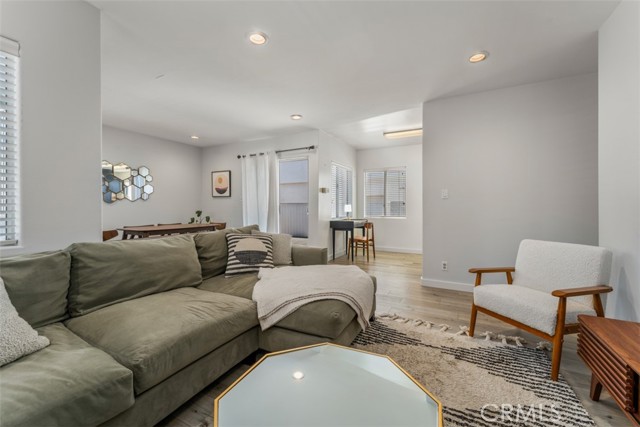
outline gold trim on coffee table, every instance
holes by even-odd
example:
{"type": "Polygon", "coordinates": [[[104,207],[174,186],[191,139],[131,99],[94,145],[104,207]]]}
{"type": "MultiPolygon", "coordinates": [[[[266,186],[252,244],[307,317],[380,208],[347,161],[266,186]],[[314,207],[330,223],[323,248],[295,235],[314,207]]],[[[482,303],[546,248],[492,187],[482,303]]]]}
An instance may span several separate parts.
{"type": "Polygon", "coordinates": [[[437,398],[394,360],[389,356],[349,347],[327,342],[294,348],[265,354],[245,372],[237,379],[214,400],[214,427],[219,427],[218,410],[219,412],[219,401],[241,381],[266,359],[273,356],[304,350],[311,348],[323,346],[331,346],[341,348],[346,350],[359,352],[388,359],[392,363],[437,404],[438,410],[438,427],[444,427],[443,418],[442,405],[439,399],[437,398]]]}

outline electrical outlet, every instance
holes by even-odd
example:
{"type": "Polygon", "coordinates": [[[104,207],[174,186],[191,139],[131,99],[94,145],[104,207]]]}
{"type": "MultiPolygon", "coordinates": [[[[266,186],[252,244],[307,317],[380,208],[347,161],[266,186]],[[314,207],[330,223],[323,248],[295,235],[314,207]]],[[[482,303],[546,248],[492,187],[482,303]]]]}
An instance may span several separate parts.
{"type": "Polygon", "coordinates": [[[441,267],[442,271],[448,271],[448,262],[446,261],[442,261],[441,263],[441,267]]]}
{"type": "Polygon", "coordinates": [[[442,189],[441,192],[441,198],[443,199],[447,199],[449,198],[449,194],[448,189],[442,189]]]}

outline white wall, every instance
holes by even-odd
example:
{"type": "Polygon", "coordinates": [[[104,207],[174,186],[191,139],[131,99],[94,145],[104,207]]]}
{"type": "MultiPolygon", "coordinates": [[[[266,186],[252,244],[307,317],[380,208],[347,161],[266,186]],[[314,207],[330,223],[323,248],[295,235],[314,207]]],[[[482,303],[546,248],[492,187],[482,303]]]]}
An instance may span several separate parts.
{"type": "Polygon", "coordinates": [[[513,265],[519,242],[525,238],[598,245],[597,102],[597,75],[589,74],[428,102],[423,106],[423,181],[424,185],[423,284],[470,290],[473,277],[466,271],[471,267],[513,265]],[[441,189],[449,189],[449,199],[441,199],[441,189]],[[441,271],[440,262],[448,261],[449,271],[441,271]]]}
{"type": "Polygon", "coordinates": [[[375,227],[376,249],[399,252],[422,253],[423,210],[422,201],[422,144],[364,150],[357,151],[357,190],[359,205],[357,212],[357,217],[364,217],[364,170],[401,166],[405,166],[407,174],[406,207],[406,218],[370,218],[375,227]]]}
{"type": "MultiPolygon", "coordinates": [[[[352,192],[353,196],[353,211],[357,212],[358,198],[356,192],[357,164],[356,150],[345,142],[323,131],[319,131],[320,150],[319,151],[319,187],[331,188],[331,166],[333,162],[349,168],[353,171],[354,175],[352,192]]],[[[319,200],[319,219],[317,224],[319,239],[315,245],[328,248],[328,256],[333,258],[332,232],[330,228],[331,214],[331,197],[330,193],[317,193],[319,200]]],[[[335,243],[336,251],[336,258],[346,253],[344,241],[344,232],[340,231],[336,231],[335,243]]]]}
{"type": "Polygon", "coordinates": [[[140,199],[134,202],[123,200],[110,204],[102,202],[103,229],[113,229],[128,225],[136,225],[180,222],[187,223],[201,205],[202,184],[201,179],[201,160],[202,148],[127,131],[103,125],[102,159],[115,164],[123,162],[134,168],[145,166],[150,169],[153,180],[154,191],[146,201],[140,199]]]}
{"type": "Polygon", "coordinates": [[[599,30],[599,241],[600,245],[611,248],[614,253],[611,283],[615,290],[609,297],[606,308],[606,316],[636,321],[640,321],[640,110],[640,2],[627,0],[622,2],[599,30]]]}
{"type": "Polygon", "coordinates": [[[21,47],[21,86],[22,118],[21,141],[21,231],[19,248],[3,248],[2,256],[63,248],[72,242],[101,240],[100,170],[101,118],[100,76],[100,17],[98,9],[84,2],[36,1],[20,2],[3,0],[0,6],[0,31],[2,35],[19,42],[21,47]]]}
{"type": "MultiPolygon", "coordinates": [[[[227,222],[228,226],[242,226],[242,205],[241,164],[238,155],[289,149],[313,145],[318,148],[310,152],[302,150],[284,154],[288,157],[309,156],[309,237],[306,242],[311,246],[331,247],[331,236],[329,228],[331,195],[319,193],[319,187],[329,187],[331,179],[331,161],[356,169],[355,151],[352,147],[320,130],[313,130],[256,141],[222,145],[204,148],[202,158],[202,181],[201,204],[204,213],[218,220],[227,222]],[[212,198],[211,193],[211,171],[231,170],[231,198],[212,198]]],[[[337,252],[344,251],[341,239],[337,236],[337,252]]]]}
{"type": "MultiPolygon", "coordinates": [[[[210,215],[216,220],[226,222],[228,227],[243,226],[242,203],[241,162],[236,155],[242,155],[309,146],[319,144],[319,132],[314,130],[291,135],[287,135],[263,140],[222,145],[210,147],[203,149],[201,165],[201,181],[202,185],[201,194],[201,205],[205,215],[210,215]],[[211,171],[231,170],[231,197],[227,198],[218,197],[213,198],[211,194],[211,171]]],[[[302,150],[295,152],[296,155],[309,157],[309,188],[310,196],[318,195],[318,158],[317,149],[310,152],[302,150]]],[[[316,244],[320,241],[317,229],[312,225],[318,222],[318,197],[310,197],[309,204],[310,221],[309,238],[309,244],[316,244]]]]}

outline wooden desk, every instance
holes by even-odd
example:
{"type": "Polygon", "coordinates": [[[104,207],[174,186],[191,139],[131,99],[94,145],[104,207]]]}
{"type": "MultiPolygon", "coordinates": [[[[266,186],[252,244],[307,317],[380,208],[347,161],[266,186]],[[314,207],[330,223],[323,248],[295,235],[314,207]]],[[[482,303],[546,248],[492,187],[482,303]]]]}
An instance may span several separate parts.
{"type": "Polygon", "coordinates": [[[634,426],[640,426],[640,323],[582,315],[579,318],[578,354],[592,371],[590,398],[595,401],[599,400],[603,385],[634,426]]]}
{"type": "Polygon", "coordinates": [[[118,228],[123,232],[122,239],[132,239],[136,236],[143,238],[154,236],[174,234],[179,234],[192,233],[204,231],[212,231],[226,228],[226,223],[210,223],[208,224],[176,224],[166,225],[146,226],[134,227],[118,228]]]}
{"type": "Polygon", "coordinates": [[[353,219],[349,220],[345,219],[339,220],[330,220],[330,227],[332,230],[332,242],[333,258],[335,261],[335,234],[336,230],[345,231],[345,249],[348,244],[349,233],[351,233],[352,240],[351,249],[351,254],[352,262],[354,259],[354,249],[353,245],[354,229],[358,228],[362,229],[364,234],[364,224],[368,221],[365,219],[353,219]]]}

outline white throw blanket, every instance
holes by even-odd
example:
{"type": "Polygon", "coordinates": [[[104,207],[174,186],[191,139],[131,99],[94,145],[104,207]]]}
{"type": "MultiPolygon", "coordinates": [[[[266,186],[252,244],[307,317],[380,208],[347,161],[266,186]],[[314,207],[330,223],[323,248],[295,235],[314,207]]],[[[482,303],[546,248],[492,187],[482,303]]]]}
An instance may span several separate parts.
{"type": "Polygon", "coordinates": [[[369,320],[373,308],[374,288],[371,277],[359,268],[355,266],[328,265],[313,265],[307,266],[284,267],[271,269],[261,268],[258,276],[260,280],[254,287],[252,300],[257,303],[258,316],[262,330],[266,330],[305,304],[315,301],[327,299],[335,299],[347,303],[356,313],[359,324],[364,329],[369,326],[369,320]]]}

